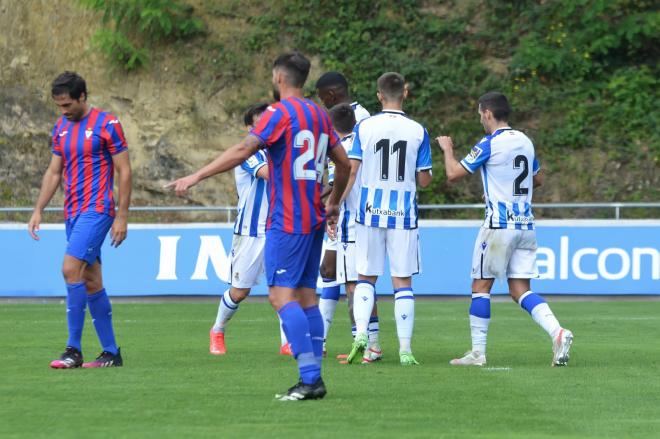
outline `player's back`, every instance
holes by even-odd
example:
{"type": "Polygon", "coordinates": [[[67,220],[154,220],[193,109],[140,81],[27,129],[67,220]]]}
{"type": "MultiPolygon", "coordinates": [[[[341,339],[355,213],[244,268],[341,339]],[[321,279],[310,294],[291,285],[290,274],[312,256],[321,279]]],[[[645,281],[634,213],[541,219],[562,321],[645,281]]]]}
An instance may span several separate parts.
{"type": "Polygon", "coordinates": [[[374,227],[409,229],[417,227],[416,172],[431,169],[429,135],[422,125],[406,116],[402,111],[386,110],[362,121],[354,128],[355,136],[349,158],[362,160],[361,175],[359,182],[361,189],[359,210],[357,222],[374,227]]]}
{"type": "Polygon", "coordinates": [[[259,138],[268,149],[269,167],[269,211],[267,227],[290,233],[307,234],[321,227],[325,219],[325,209],[320,197],[327,148],[339,142],[326,112],[311,100],[294,97],[290,97],[272,105],[264,112],[257,126],[251,133],[259,138]]]}
{"type": "Polygon", "coordinates": [[[539,167],[536,160],[534,146],[530,139],[522,132],[508,128],[498,130],[479,144],[489,156],[483,165],[482,174],[488,210],[487,215],[488,226],[492,228],[533,229],[532,199],[533,191],[533,177],[539,167]]]}
{"type": "Polygon", "coordinates": [[[234,233],[247,236],[264,236],[266,220],[268,208],[267,193],[267,184],[266,180],[257,177],[257,173],[262,167],[267,165],[267,157],[265,151],[259,151],[249,158],[240,165],[235,168],[235,179],[238,197],[238,212],[234,228],[234,233]]]}

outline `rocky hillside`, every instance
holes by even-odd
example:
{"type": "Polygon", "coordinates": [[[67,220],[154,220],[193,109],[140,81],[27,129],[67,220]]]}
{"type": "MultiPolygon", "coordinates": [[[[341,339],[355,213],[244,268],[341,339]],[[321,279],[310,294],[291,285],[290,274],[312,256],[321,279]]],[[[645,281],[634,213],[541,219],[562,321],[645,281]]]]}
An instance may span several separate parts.
{"type": "MultiPolygon", "coordinates": [[[[193,76],[182,74],[176,55],[182,48],[160,47],[149,68],[129,74],[111,64],[90,46],[90,39],[100,25],[99,16],[83,9],[74,2],[67,0],[42,0],[0,1],[0,57],[3,61],[0,71],[0,204],[7,206],[29,206],[35,202],[43,172],[50,158],[49,133],[58,115],[50,97],[49,84],[57,74],[65,70],[75,70],[86,78],[90,93],[89,100],[93,105],[117,113],[125,129],[134,170],[134,205],[177,204],[182,202],[162,190],[162,185],[175,176],[180,176],[203,164],[244,135],[238,115],[228,115],[225,107],[227,98],[235,91],[222,89],[210,95],[208,90],[200,88],[193,76]]],[[[231,174],[206,182],[192,193],[188,202],[196,204],[233,204],[236,197],[231,174]]],[[[61,193],[52,204],[61,203],[61,193]]]]}
{"type": "MultiPolygon", "coordinates": [[[[203,30],[188,38],[157,38],[127,21],[102,20],[110,5],[161,5],[169,3],[152,0],[102,2],[94,0],[0,0],[0,205],[32,206],[50,154],[48,135],[57,116],[49,95],[49,82],[63,70],[76,70],[87,79],[92,105],[115,112],[125,126],[135,173],[134,205],[200,204],[229,206],[236,201],[232,175],[228,174],[203,183],[183,201],[162,190],[164,182],[200,167],[243,135],[240,114],[247,105],[269,98],[269,63],[281,48],[299,48],[312,57],[313,67],[307,89],[325,69],[339,69],[348,75],[354,96],[372,112],[378,110],[373,83],[383,69],[402,71],[410,83],[411,97],[405,105],[409,113],[428,127],[431,135],[452,134],[461,155],[482,135],[474,107],[476,98],[487,90],[500,89],[509,95],[514,105],[514,126],[527,132],[535,140],[546,174],[546,186],[534,196],[539,201],[657,201],[660,197],[660,137],[657,101],[660,15],[649,2],[624,0],[575,2],[571,0],[510,2],[497,0],[369,2],[315,2],[312,8],[304,0],[173,0],[169,4],[192,6],[192,15],[203,23],[203,30]],[[148,58],[143,66],[126,70],[126,65],[108,58],[106,46],[94,44],[94,36],[101,28],[122,31],[148,58]]],[[[479,202],[481,190],[479,178],[453,186],[444,182],[441,160],[435,160],[433,186],[420,194],[422,203],[479,202]]]]}

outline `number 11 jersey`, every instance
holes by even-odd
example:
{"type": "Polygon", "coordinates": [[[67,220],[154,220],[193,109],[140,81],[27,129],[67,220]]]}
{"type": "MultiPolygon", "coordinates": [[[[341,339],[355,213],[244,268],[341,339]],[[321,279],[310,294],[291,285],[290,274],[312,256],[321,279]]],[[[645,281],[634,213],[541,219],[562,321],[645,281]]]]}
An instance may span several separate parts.
{"type": "Polygon", "coordinates": [[[362,161],[360,180],[355,183],[361,188],[356,222],[367,226],[394,229],[417,229],[418,217],[416,190],[416,172],[429,170],[432,168],[429,138],[428,132],[422,125],[406,116],[402,111],[386,110],[362,121],[354,129],[354,140],[348,158],[362,161]]]}
{"type": "Polygon", "coordinates": [[[537,174],[540,168],[536,159],[534,145],[526,135],[519,131],[504,127],[483,138],[460,163],[468,172],[472,173],[481,168],[486,204],[486,213],[483,227],[494,229],[506,229],[533,230],[534,217],[532,211],[533,176],[537,174]]]}

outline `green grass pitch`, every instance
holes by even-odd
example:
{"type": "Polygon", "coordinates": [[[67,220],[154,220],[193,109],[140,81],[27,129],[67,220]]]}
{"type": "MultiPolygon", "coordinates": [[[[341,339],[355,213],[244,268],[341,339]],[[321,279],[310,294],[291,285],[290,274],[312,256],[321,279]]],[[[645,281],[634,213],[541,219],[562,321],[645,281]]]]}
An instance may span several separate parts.
{"type": "MultiPolygon", "coordinates": [[[[338,364],[333,356],[347,351],[351,340],[345,303],[339,305],[329,340],[329,355],[324,364],[324,376],[329,392],[324,401],[275,402],[272,395],[289,387],[298,379],[293,359],[278,355],[279,336],[275,314],[267,303],[248,300],[229,324],[226,337],[229,354],[220,358],[208,355],[208,332],[215,315],[217,302],[115,303],[114,322],[126,365],[122,368],[87,370],[49,370],[48,363],[62,351],[66,338],[65,315],[63,304],[0,304],[0,346],[3,354],[0,381],[0,437],[132,437],[139,438],[228,437],[373,437],[588,438],[660,437],[660,301],[549,302],[561,322],[574,332],[575,340],[568,368],[551,368],[551,341],[526,313],[510,302],[493,303],[487,368],[454,368],[447,361],[467,350],[470,345],[466,301],[417,300],[413,350],[421,366],[404,368],[398,364],[397,343],[391,301],[380,300],[381,340],[385,355],[383,362],[367,366],[338,364]]],[[[82,342],[87,361],[93,359],[100,350],[89,316],[82,342]]]]}

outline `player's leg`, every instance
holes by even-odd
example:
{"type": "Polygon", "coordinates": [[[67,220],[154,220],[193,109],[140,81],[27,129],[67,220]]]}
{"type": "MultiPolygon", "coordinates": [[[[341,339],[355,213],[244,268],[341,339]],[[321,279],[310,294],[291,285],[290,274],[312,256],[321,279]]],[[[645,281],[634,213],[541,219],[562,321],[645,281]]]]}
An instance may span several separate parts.
{"type": "Polygon", "coordinates": [[[536,265],[536,239],[534,231],[519,231],[518,243],[509,262],[508,275],[509,292],[513,300],[529,313],[533,320],[546,331],[553,341],[553,366],[565,366],[569,358],[569,352],[573,339],[572,332],[562,327],[547,303],[541,296],[531,291],[530,279],[538,276],[536,265]]]}
{"type": "Polygon", "coordinates": [[[453,359],[448,363],[457,366],[483,366],[486,362],[486,343],[488,336],[488,328],[490,324],[490,293],[496,276],[493,272],[497,273],[506,271],[506,267],[503,254],[494,254],[490,252],[496,230],[481,228],[474,244],[474,249],[472,253],[472,297],[468,314],[470,322],[470,333],[472,340],[472,349],[466,352],[463,357],[453,359]]]}
{"type": "Polygon", "coordinates": [[[223,294],[219,303],[215,322],[209,333],[210,343],[209,352],[214,355],[222,355],[226,353],[225,338],[225,326],[238,310],[240,304],[249,294],[252,287],[258,284],[258,279],[263,271],[263,251],[265,238],[248,236],[234,235],[232,243],[231,276],[231,286],[223,294]]]}
{"type": "Polygon", "coordinates": [[[386,252],[385,237],[385,229],[365,226],[361,224],[356,224],[356,269],[358,273],[358,278],[353,297],[353,310],[356,328],[356,335],[350,352],[347,358],[348,363],[355,362],[358,358],[362,357],[368,345],[368,327],[375,300],[375,284],[379,275],[383,275],[384,261],[386,252]]]}
{"type": "Polygon", "coordinates": [[[320,355],[316,355],[312,340],[312,333],[316,334],[319,342],[322,347],[322,322],[316,301],[315,288],[323,236],[322,231],[308,235],[294,235],[275,230],[268,230],[266,240],[265,257],[266,275],[269,286],[269,300],[281,319],[283,327],[297,363],[301,381],[286,392],[275,397],[282,400],[319,399],[325,395],[325,388],[321,379],[320,349],[316,348],[320,355]],[[313,323],[314,328],[310,328],[310,313],[313,323]],[[306,311],[303,306],[316,309],[306,311]]]}
{"type": "Polygon", "coordinates": [[[399,346],[400,361],[402,365],[413,365],[418,364],[412,353],[411,344],[414,326],[415,308],[415,303],[412,285],[412,275],[421,273],[421,262],[419,252],[418,230],[387,229],[387,235],[386,242],[395,301],[394,308],[395,318],[400,348],[399,346]]]}
{"type": "Polygon", "coordinates": [[[86,267],[84,274],[84,278],[88,294],[88,305],[99,341],[102,347],[102,352],[94,361],[82,364],[84,368],[108,367],[117,367],[123,365],[120,349],[117,345],[115,335],[112,318],[112,307],[107,292],[103,286],[102,271],[102,265],[99,258],[95,263],[86,267]]]}
{"type": "MultiPolygon", "coordinates": [[[[62,272],[66,285],[67,290],[66,305],[66,310],[68,333],[68,337],[65,350],[58,359],[50,363],[51,368],[64,369],[74,368],[82,366],[83,362],[81,343],[82,333],[84,325],[87,302],[87,292],[83,278],[83,274],[86,263],[85,261],[66,254],[62,266],[62,272]]],[[[67,233],[69,227],[67,222],[67,233]]]]}
{"type": "MultiPolygon", "coordinates": [[[[85,363],[81,366],[87,368],[106,367],[116,367],[124,365],[121,354],[116,342],[112,318],[112,307],[103,283],[101,257],[101,247],[114,221],[114,217],[94,212],[86,212],[79,215],[74,232],[80,238],[76,245],[69,247],[68,251],[70,255],[81,257],[86,262],[82,277],[86,290],[89,309],[102,350],[101,354],[92,362],[85,363]],[[84,254],[77,248],[79,244],[84,244],[84,254]]],[[[74,241],[73,236],[70,242],[74,241]]]]}
{"type": "Polygon", "coordinates": [[[325,249],[320,267],[320,274],[322,279],[321,286],[321,296],[318,304],[324,323],[324,345],[323,350],[325,354],[325,341],[334,317],[336,309],[340,296],[340,283],[337,277],[337,265],[342,256],[337,254],[341,244],[336,240],[328,240],[325,244],[325,249]]]}

